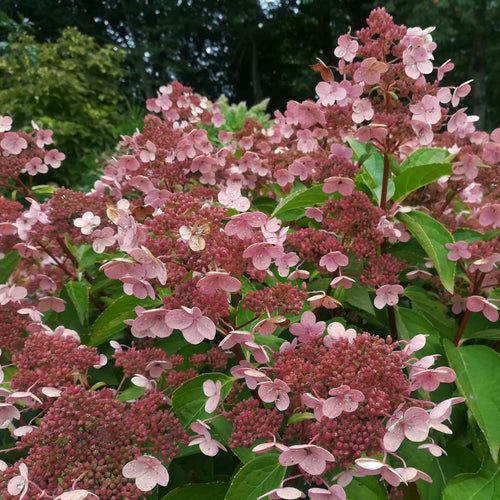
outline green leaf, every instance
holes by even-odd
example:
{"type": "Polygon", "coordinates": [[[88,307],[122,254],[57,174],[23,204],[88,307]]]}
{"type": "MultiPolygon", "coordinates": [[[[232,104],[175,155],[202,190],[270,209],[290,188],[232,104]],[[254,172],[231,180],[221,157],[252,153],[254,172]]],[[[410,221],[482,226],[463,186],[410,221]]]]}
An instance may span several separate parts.
{"type": "Polygon", "coordinates": [[[416,334],[427,334],[439,337],[439,332],[435,327],[431,320],[423,314],[417,310],[404,307],[395,306],[394,310],[395,312],[396,323],[400,339],[410,341],[416,334]]]}
{"type": "Polygon", "coordinates": [[[500,329],[484,329],[486,330],[474,331],[462,336],[462,341],[475,339],[490,340],[500,340],[500,329]]]}
{"type": "Polygon", "coordinates": [[[139,398],[143,395],[145,391],[145,387],[139,387],[134,385],[130,387],[121,392],[117,398],[119,401],[124,402],[138,399],[139,398]]]}
{"type": "Polygon", "coordinates": [[[224,500],[225,494],[229,485],[223,482],[211,482],[213,483],[189,484],[188,485],[176,488],[168,493],[167,495],[163,496],[161,500],[204,500],[208,499],[213,500],[224,500]]]}
{"type": "Polygon", "coordinates": [[[258,456],[243,466],[235,475],[225,497],[225,500],[255,500],[260,496],[271,490],[279,487],[285,476],[286,468],[280,465],[278,460],[279,454],[275,453],[266,453],[266,454],[258,456]]]}
{"type": "Polygon", "coordinates": [[[344,488],[348,499],[356,500],[360,499],[365,500],[387,500],[387,492],[384,486],[380,481],[378,477],[363,477],[361,478],[354,478],[349,485],[344,488]]]}
{"type": "Polygon", "coordinates": [[[10,276],[16,267],[21,258],[17,251],[11,251],[5,255],[3,259],[0,260],[0,284],[7,283],[10,276]]]}
{"type": "Polygon", "coordinates": [[[80,323],[83,325],[87,324],[88,320],[89,304],[89,293],[88,288],[85,283],[74,281],[65,283],[64,287],[70,299],[76,310],[80,323]]]}
{"type": "Polygon", "coordinates": [[[314,419],[314,414],[309,412],[305,412],[301,413],[295,413],[290,416],[288,420],[287,425],[291,425],[295,423],[300,422],[305,420],[314,419]]]}
{"type": "Polygon", "coordinates": [[[264,213],[268,214],[272,213],[275,209],[277,205],[277,201],[275,199],[267,197],[257,197],[252,200],[252,207],[264,213]]]}
{"type": "Polygon", "coordinates": [[[460,474],[451,480],[444,490],[443,495],[443,500],[491,500],[500,498],[500,464],[496,464],[491,460],[487,460],[476,474],[460,474]]]}
{"type": "Polygon", "coordinates": [[[138,305],[148,308],[157,303],[148,298],[144,299],[139,299],[134,296],[123,295],[111,303],[97,318],[91,327],[88,345],[95,347],[100,345],[113,339],[115,335],[127,328],[123,321],[128,319],[132,319],[136,317],[135,308],[138,305]]]}
{"type": "Polygon", "coordinates": [[[449,341],[445,341],[445,350],[451,367],[457,374],[456,384],[465,400],[468,407],[485,437],[489,447],[492,458],[496,462],[498,458],[498,451],[500,443],[500,355],[489,347],[481,345],[475,345],[456,347],[449,341]]]}
{"type": "Polygon", "coordinates": [[[271,216],[276,217],[284,221],[293,220],[303,216],[306,207],[312,207],[315,205],[320,205],[333,195],[322,192],[323,184],[309,188],[305,187],[291,193],[281,200],[272,213],[271,216]]]}
{"type": "Polygon", "coordinates": [[[418,211],[413,211],[409,214],[398,212],[398,218],[418,241],[433,263],[444,287],[449,293],[453,294],[455,271],[455,262],[450,261],[447,257],[449,251],[445,246],[446,243],[454,243],[454,239],[448,230],[439,222],[428,215],[418,211]]]}
{"type": "Polygon", "coordinates": [[[438,164],[427,164],[415,166],[402,171],[394,180],[395,189],[393,199],[396,203],[400,201],[412,192],[436,180],[445,175],[452,174],[451,163],[440,163],[438,164]]]}
{"type": "Polygon", "coordinates": [[[439,148],[419,148],[414,152],[405,160],[400,164],[401,171],[418,166],[441,163],[449,163],[455,155],[451,155],[447,150],[439,148]]]}
{"type": "Polygon", "coordinates": [[[428,319],[432,324],[434,329],[438,330],[441,336],[451,339],[454,337],[456,330],[458,326],[454,319],[450,317],[446,314],[444,306],[440,303],[437,295],[422,288],[414,286],[407,286],[404,291],[404,295],[412,301],[412,309],[418,311],[428,319]]]}
{"type": "MultiPolygon", "coordinates": [[[[380,153],[377,152],[368,157],[364,162],[362,169],[359,172],[356,177],[356,183],[359,184],[360,182],[366,186],[371,192],[378,204],[380,203],[382,190],[384,166],[384,156],[380,153]]],[[[393,196],[395,188],[393,180],[389,177],[388,182],[386,199],[388,200],[393,196]]]]}
{"type": "Polygon", "coordinates": [[[175,415],[178,417],[184,428],[198,419],[202,420],[210,417],[210,414],[205,412],[205,405],[208,399],[203,392],[203,383],[207,380],[221,380],[221,400],[224,400],[232,388],[234,380],[233,378],[221,373],[208,373],[199,376],[188,381],[183,384],[173,393],[172,400],[172,404],[175,415]]]}

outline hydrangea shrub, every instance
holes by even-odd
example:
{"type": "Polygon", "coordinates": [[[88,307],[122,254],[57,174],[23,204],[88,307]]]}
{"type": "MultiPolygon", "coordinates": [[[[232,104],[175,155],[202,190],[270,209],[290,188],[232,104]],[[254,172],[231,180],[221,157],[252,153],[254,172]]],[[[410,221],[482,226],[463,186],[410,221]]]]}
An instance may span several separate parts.
{"type": "Polygon", "coordinates": [[[384,9],[375,9],[363,30],[339,36],[336,68],[318,62],[317,100],[289,101],[286,110],[263,124],[248,116],[239,129],[230,128],[220,107],[177,82],[161,87],[156,98],[148,100],[144,129],[121,139],[119,155],[113,157],[90,193],[34,184],[35,175],[60,166],[65,156],[51,146],[51,131],[15,132],[10,117],[0,117],[0,183],[7,196],[0,197],[0,347],[2,351],[0,422],[3,452],[0,464],[0,495],[6,499],[135,499],[146,498],[295,499],[392,498],[490,498],[498,488],[498,432],[499,402],[498,308],[500,128],[490,134],[475,130],[473,118],[460,103],[470,90],[470,81],[454,87],[443,83],[454,63],[435,64],[431,29],[397,27],[384,9]]]}

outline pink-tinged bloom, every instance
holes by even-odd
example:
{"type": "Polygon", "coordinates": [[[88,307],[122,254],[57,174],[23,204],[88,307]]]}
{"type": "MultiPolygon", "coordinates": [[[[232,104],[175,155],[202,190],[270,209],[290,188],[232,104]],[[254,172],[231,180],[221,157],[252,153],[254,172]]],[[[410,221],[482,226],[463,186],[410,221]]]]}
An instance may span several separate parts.
{"type": "Polygon", "coordinates": [[[224,350],[228,350],[232,349],[235,345],[244,343],[245,342],[254,342],[254,334],[250,332],[244,331],[231,331],[220,343],[218,347],[224,350]]]}
{"type": "Polygon", "coordinates": [[[306,153],[310,153],[318,150],[319,145],[314,135],[310,130],[306,129],[307,130],[297,130],[296,135],[298,140],[297,143],[297,148],[299,152],[306,153]]]}
{"type": "Polygon", "coordinates": [[[295,323],[289,326],[289,330],[291,334],[297,336],[300,342],[302,342],[319,337],[323,334],[326,325],[327,324],[323,321],[316,322],[316,318],[315,314],[311,311],[305,311],[301,317],[300,323],[295,323]]]}
{"type": "Polygon", "coordinates": [[[0,285],[0,305],[4,305],[10,302],[18,302],[27,296],[27,289],[23,287],[19,286],[11,285],[13,286],[5,285],[0,285]]]}
{"type": "Polygon", "coordinates": [[[319,97],[318,102],[324,106],[334,105],[336,101],[340,101],[346,98],[347,94],[346,90],[342,87],[336,82],[331,83],[323,81],[318,83],[315,89],[316,93],[319,97]]]}
{"type": "Polygon", "coordinates": [[[257,363],[269,363],[270,358],[266,350],[272,350],[267,346],[258,344],[253,341],[242,341],[242,346],[251,351],[254,358],[257,363]]]}
{"type": "Polygon", "coordinates": [[[452,405],[461,403],[465,401],[465,399],[461,397],[454,397],[441,402],[437,405],[429,412],[430,422],[430,428],[435,429],[439,431],[447,434],[451,434],[453,432],[446,426],[442,422],[450,418],[452,411],[452,405]]]}
{"type": "Polygon", "coordinates": [[[153,300],[155,297],[155,292],[153,288],[149,282],[145,280],[129,276],[121,277],[121,281],[123,282],[123,290],[126,295],[133,295],[139,299],[143,299],[149,296],[153,300]]]}
{"type": "Polygon", "coordinates": [[[452,167],[454,178],[464,178],[468,181],[473,181],[477,176],[479,172],[478,167],[483,162],[479,156],[472,154],[461,154],[458,161],[453,164],[452,167]]]}
{"type": "Polygon", "coordinates": [[[123,322],[131,326],[131,332],[134,337],[139,338],[151,337],[152,338],[165,338],[171,335],[173,329],[166,324],[166,316],[169,311],[162,307],[155,309],[151,309],[147,310],[140,306],[136,306],[135,311],[138,317],[133,320],[126,320],[123,322]]]}
{"type": "Polygon", "coordinates": [[[317,124],[325,124],[325,117],[324,113],[317,104],[309,100],[307,100],[300,103],[293,101],[288,101],[285,113],[288,122],[292,125],[299,124],[303,129],[307,129],[317,124]]]}
{"type": "Polygon", "coordinates": [[[124,155],[118,160],[117,165],[117,167],[126,171],[134,171],[139,169],[140,165],[140,164],[136,158],[132,155],[124,155]]]}
{"type": "Polygon", "coordinates": [[[80,489],[63,493],[55,498],[53,500],[99,500],[98,496],[86,490],[80,489]]]}
{"type": "Polygon", "coordinates": [[[463,297],[459,295],[454,295],[451,297],[452,305],[452,312],[455,314],[459,314],[467,309],[466,306],[466,299],[463,297]]]}
{"type": "Polygon", "coordinates": [[[8,116],[0,116],[0,132],[6,132],[11,129],[12,123],[12,118],[8,116]]]}
{"type": "Polygon", "coordinates": [[[279,315],[275,316],[268,317],[260,321],[253,327],[252,332],[257,332],[263,335],[269,335],[273,333],[279,325],[281,327],[286,327],[291,322],[284,316],[279,315]]]}
{"type": "Polygon", "coordinates": [[[384,285],[376,290],[376,296],[374,300],[374,304],[377,309],[382,309],[386,305],[393,306],[397,304],[399,300],[399,294],[402,294],[404,289],[401,285],[384,285]]]}
{"type": "Polygon", "coordinates": [[[249,209],[250,205],[250,200],[241,194],[241,188],[240,184],[232,183],[227,186],[221,190],[218,194],[218,201],[224,206],[228,208],[232,208],[241,212],[245,212],[249,209]]]}
{"type": "Polygon", "coordinates": [[[284,187],[289,185],[293,183],[294,179],[294,176],[288,170],[284,169],[279,169],[275,171],[274,170],[273,176],[276,180],[277,184],[281,187],[284,187]]]}
{"type": "Polygon", "coordinates": [[[345,289],[350,289],[355,282],[356,281],[352,278],[345,276],[341,275],[332,279],[331,283],[330,281],[330,286],[333,288],[342,287],[345,289]]]}
{"type": "MultiPolygon", "coordinates": [[[[10,423],[13,419],[18,420],[20,417],[20,413],[18,409],[13,405],[9,403],[0,403],[0,428],[6,428],[8,423],[10,423]]],[[[2,374],[3,376],[3,371],[2,374]]]]}
{"type": "Polygon", "coordinates": [[[101,222],[101,220],[99,216],[94,215],[91,211],[86,211],[80,218],[76,218],[72,223],[81,230],[82,234],[86,235],[90,235],[93,231],[101,222]]]}
{"type": "Polygon", "coordinates": [[[422,46],[414,48],[410,47],[405,50],[403,54],[403,63],[405,67],[405,72],[407,76],[415,80],[416,80],[423,74],[428,74],[432,72],[433,68],[433,64],[431,60],[434,57],[422,46]]]}
{"type": "Polygon", "coordinates": [[[156,382],[153,380],[148,379],[148,378],[141,374],[135,374],[131,379],[132,384],[133,384],[138,387],[143,387],[146,391],[154,389],[156,382]]]}
{"type": "Polygon", "coordinates": [[[384,449],[389,452],[394,452],[398,449],[405,437],[411,441],[416,442],[424,441],[428,435],[430,422],[430,418],[427,412],[423,408],[414,407],[407,409],[404,413],[399,412],[392,416],[387,423],[387,431],[383,439],[384,449]]]}
{"type": "Polygon", "coordinates": [[[152,279],[156,278],[163,285],[166,283],[167,275],[165,264],[158,259],[151,253],[147,247],[141,246],[142,247],[133,249],[128,253],[136,261],[142,265],[141,269],[143,273],[143,277],[147,279],[152,279]]]}
{"type": "Polygon", "coordinates": [[[246,360],[242,360],[239,364],[231,368],[231,375],[236,378],[245,378],[245,384],[248,388],[252,390],[256,389],[258,383],[268,378],[265,374],[255,368],[254,368],[253,364],[246,360]]]}
{"type": "Polygon", "coordinates": [[[95,252],[99,254],[103,253],[106,248],[113,245],[115,243],[116,239],[115,233],[113,229],[109,227],[106,227],[101,230],[95,230],[92,234],[92,247],[95,252]]]}
{"type": "Polygon", "coordinates": [[[412,113],[412,120],[424,122],[430,125],[436,124],[440,121],[441,117],[441,110],[440,103],[437,97],[430,95],[425,95],[420,101],[413,105],[410,105],[409,108],[412,113]]]}
{"type": "Polygon", "coordinates": [[[452,106],[454,107],[458,106],[460,99],[468,95],[471,91],[471,87],[469,84],[473,80],[469,80],[456,87],[453,93],[452,99],[451,102],[452,106]]]}
{"type": "Polygon", "coordinates": [[[457,261],[461,259],[461,258],[465,259],[469,259],[472,255],[468,248],[468,243],[464,241],[457,241],[454,243],[445,243],[445,247],[449,249],[450,251],[446,257],[451,261],[457,261]]]}
{"type": "Polygon", "coordinates": [[[491,203],[485,205],[480,209],[479,214],[479,224],[483,227],[492,227],[492,229],[500,228],[500,203],[491,203]]]}
{"type": "Polygon", "coordinates": [[[313,475],[321,475],[326,469],[326,463],[336,461],[333,455],[325,449],[315,445],[305,445],[294,445],[290,447],[280,455],[279,460],[280,464],[284,466],[299,465],[300,468],[307,473],[313,475]]]}
{"type": "Polygon", "coordinates": [[[467,108],[463,108],[458,110],[455,114],[451,116],[447,124],[447,128],[448,132],[457,134],[461,138],[465,137],[468,133],[472,133],[475,129],[473,122],[479,119],[476,115],[467,116],[465,112],[467,108]]]}
{"type": "Polygon", "coordinates": [[[38,302],[37,308],[39,312],[43,312],[47,311],[51,309],[56,312],[63,312],[66,307],[66,301],[57,297],[42,297],[38,302]]]}
{"type": "Polygon", "coordinates": [[[211,319],[203,315],[201,311],[198,307],[188,308],[182,305],[180,309],[176,309],[169,312],[166,316],[166,322],[169,327],[181,330],[184,337],[190,344],[199,344],[205,339],[212,340],[215,336],[216,330],[215,325],[211,319]]]}
{"type": "Polygon", "coordinates": [[[469,267],[469,272],[474,272],[478,270],[484,273],[490,272],[497,267],[496,263],[500,261],[500,253],[495,253],[488,256],[477,260],[472,263],[469,267]]]}
{"type": "Polygon", "coordinates": [[[287,409],[290,403],[289,397],[287,393],[291,391],[290,387],[283,381],[279,379],[269,380],[259,383],[258,393],[260,398],[267,403],[275,402],[276,408],[281,411],[283,411],[287,409]]]}
{"type": "Polygon", "coordinates": [[[288,166],[288,171],[295,176],[299,176],[299,180],[303,181],[311,177],[316,167],[316,162],[313,158],[305,156],[307,157],[302,157],[295,160],[288,166]]]}
{"type": "MultiPolygon", "coordinates": [[[[410,340],[411,341],[406,342],[406,345],[402,351],[403,352],[409,356],[415,352],[421,349],[425,346],[426,342],[426,339],[427,335],[422,334],[418,334],[410,340]]],[[[404,341],[399,341],[402,342],[404,341]]]]}
{"type": "Polygon", "coordinates": [[[260,228],[267,222],[267,215],[261,212],[247,212],[249,213],[244,213],[233,216],[227,223],[225,229],[225,233],[230,236],[234,235],[241,239],[248,239],[252,237],[252,228],[260,228]]]}
{"type": "Polygon", "coordinates": [[[312,488],[308,490],[308,495],[310,500],[346,500],[346,494],[343,488],[337,484],[331,486],[326,490],[322,488],[312,488]]]}
{"type": "Polygon", "coordinates": [[[61,163],[65,158],[65,154],[60,152],[56,149],[51,149],[45,153],[44,159],[44,163],[55,168],[59,168],[61,164],[61,163]]]}
{"type": "Polygon", "coordinates": [[[17,391],[10,394],[5,398],[5,403],[10,403],[19,402],[26,406],[33,406],[38,404],[41,405],[42,401],[34,394],[28,390],[29,391],[17,391]]]}
{"type": "Polygon", "coordinates": [[[388,65],[384,62],[380,61],[373,57],[368,58],[364,59],[354,73],[353,77],[355,82],[359,83],[363,82],[368,85],[374,85],[380,82],[381,74],[385,73],[388,69],[388,65]]]}
{"type": "Polygon", "coordinates": [[[365,143],[371,140],[381,141],[382,139],[386,137],[388,133],[387,126],[383,124],[376,124],[372,123],[372,124],[362,126],[355,132],[354,137],[360,141],[360,142],[365,143]]]}
{"type": "Polygon", "coordinates": [[[413,391],[421,387],[424,391],[431,392],[436,390],[441,382],[450,383],[455,381],[456,375],[454,371],[446,366],[440,366],[436,368],[428,369],[418,367],[416,362],[412,367],[410,378],[411,380],[411,390],[413,391]]]}
{"type": "Polygon", "coordinates": [[[3,138],[0,142],[0,146],[4,151],[4,153],[15,155],[20,154],[22,150],[27,148],[28,144],[26,140],[15,132],[6,132],[3,138]]]}
{"type": "Polygon", "coordinates": [[[299,490],[293,487],[281,487],[274,489],[257,498],[257,500],[261,500],[262,499],[267,498],[271,500],[294,500],[300,498],[305,498],[305,494],[299,490]]]}
{"type": "Polygon", "coordinates": [[[312,308],[324,307],[327,309],[334,309],[340,306],[342,304],[338,300],[328,295],[323,291],[319,291],[318,293],[312,296],[307,299],[312,308]]]}
{"type": "Polygon", "coordinates": [[[427,146],[432,143],[434,136],[432,128],[430,125],[423,121],[412,121],[411,124],[413,130],[416,136],[419,145],[423,146],[427,146]]]}
{"type": "Polygon", "coordinates": [[[36,144],[39,148],[43,148],[45,145],[49,145],[53,142],[52,135],[53,135],[53,131],[48,129],[44,130],[37,130],[36,133],[36,144]]]}
{"type": "Polygon", "coordinates": [[[366,98],[356,99],[352,104],[352,113],[351,117],[354,123],[359,124],[364,121],[368,121],[372,119],[374,115],[374,111],[370,99],[366,98]]]}
{"type": "Polygon", "coordinates": [[[453,64],[449,58],[448,60],[444,62],[441,66],[437,68],[437,80],[440,81],[443,79],[445,73],[446,73],[453,70],[455,66],[454,63],[453,64]]]}
{"type": "Polygon", "coordinates": [[[238,292],[241,287],[241,282],[237,278],[231,277],[227,272],[221,272],[211,271],[206,273],[204,277],[199,280],[196,285],[203,294],[212,295],[218,290],[222,290],[231,293],[238,292]]]}
{"type": "Polygon", "coordinates": [[[365,398],[361,391],[352,389],[347,385],[343,385],[337,388],[330,389],[329,393],[332,397],[327,399],[323,405],[322,411],[325,416],[332,419],[337,417],[344,412],[350,413],[356,410],[360,402],[364,401],[365,398]]]}
{"type": "Polygon", "coordinates": [[[42,162],[42,160],[38,157],[34,157],[25,164],[23,171],[28,173],[29,175],[33,176],[39,173],[47,173],[48,171],[48,166],[42,162]]]}
{"type": "Polygon", "coordinates": [[[197,421],[191,424],[191,430],[197,434],[189,443],[188,446],[199,445],[200,450],[204,455],[209,456],[216,456],[219,450],[227,451],[227,449],[219,442],[211,437],[210,433],[210,429],[208,425],[198,419],[197,421]]]}
{"type": "Polygon", "coordinates": [[[336,271],[340,267],[347,266],[349,262],[348,257],[342,253],[338,251],[330,252],[322,257],[321,257],[318,265],[326,267],[328,272],[332,272],[336,271]]]}
{"type": "Polygon", "coordinates": [[[243,253],[243,258],[251,258],[254,267],[259,270],[267,270],[271,264],[273,259],[280,256],[283,252],[282,246],[276,246],[267,242],[260,242],[250,245],[243,253]]]}
{"type": "Polygon", "coordinates": [[[323,410],[323,406],[325,402],[325,399],[316,397],[309,393],[303,393],[301,396],[301,402],[306,406],[312,408],[314,412],[314,416],[317,421],[321,421],[321,420],[324,415],[323,410]]]}
{"type": "Polygon", "coordinates": [[[173,365],[170,361],[155,360],[150,362],[146,365],[146,369],[149,373],[152,378],[159,378],[164,371],[168,369],[171,369],[173,365]]]}
{"type": "Polygon", "coordinates": [[[349,178],[345,177],[337,176],[326,178],[323,188],[322,187],[323,192],[328,193],[339,192],[343,196],[350,196],[355,188],[355,184],[353,180],[349,178]]]}
{"type": "Polygon", "coordinates": [[[26,495],[28,491],[29,487],[28,469],[25,463],[21,463],[19,466],[19,470],[20,474],[15,476],[11,478],[7,484],[7,489],[10,494],[14,496],[19,496],[19,500],[22,500],[26,495]]]}
{"type": "Polygon", "coordinates": [[[206,380],[203,384],[203,391],[205,395],[208,399],[205,405],[205,413],[213,413],[217,407],[219,403],[221,396],[221,381],[219,380],[214,381],[210,380],[206,380]]]}
{"type": "Polygon", "coordinates": [[[353,153],[352,149],[348,146],[343,145],[338,143],[335,143],[330,146],[331,156],[341,158],[348,160],[350,160],[353,154],[353,153]]]}
{"type": "Polygon", "coordinates": [[[410,234],[407,232],[405,227],[402,223],[389,221],[385,215],[380,218],[377,228],[383,235],[385,237],[387,237],[390,243],[396,243],[397,241],[406,242],[410,240],[410,234]]]}
{"type": "Polygon", "coordinates": [[[122,469],[122,473],[125,478],[135,479],[135,484],[138,489],[146,492],[152,490],[156,485],[167,486],[169,481],[169,474],[167,470],[157,458],[147,455],[142,455],[132,461],[127,463],[122,469]]]}
{"type": "MultiPolygon", "coordinates": [[[[466,307],[468,311],[475,312],[480,312],[482,311],[484,315],[489,321],[494,322],[498,321],[499,317],[498,307],[490,302],[485,298],[481,296],[476,295],[466,298],[466,307]]],[[[500,299],[490,299],[493,300],[500,300],[500,299]]]]}
{"type": "Polygon", "coordinates": [[[289,273],[290,268],[296,265],[300,260],[298,255],[294,252],[284,253],[284,252],[275,258],[275,263],[278,269],[278,274],[282,277],[286,277],[289,273]]]}
{"type": "Polygon", "coordinates": [[[359,45],[357,41],[351,38],[349,34],[345,34],[340,36],[337,40],[338,45],[334,51],[335,56],[347,62],[353,61],[356,55],[359,45]]]}
{"type": "Polygon", "coordinates": [[[437,445],[433,442],[434,443],[426,443],[418,446],[417,448],[420,449],[424,449],[430,452],[433,456],[438,457],[442,455],[447,455],[446,451],[444,449],[437,445]]]}

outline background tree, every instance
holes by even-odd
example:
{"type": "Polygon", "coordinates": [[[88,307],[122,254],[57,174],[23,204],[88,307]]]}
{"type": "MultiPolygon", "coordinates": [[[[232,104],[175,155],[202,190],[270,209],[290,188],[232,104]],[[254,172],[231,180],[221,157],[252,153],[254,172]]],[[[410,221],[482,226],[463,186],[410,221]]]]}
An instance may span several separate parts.
{"type": "Polygon", "coordinates": [[[4,46],[0,59],[0,108],[2,114],[11,116],[17,126],[31,129],[31,119],[41,128],[51,128],[54,133],[53,137],[58,149],[66,154],[66,168],[53,172],[47,179],[73,186],[86,180],[82,176],[82,168],[86,171],[97,171],[94,158],[116,144],[116,125],[120,122],[124,101],[121,89],[123,51],[111,45],[98,45],[90,36],[82,34],[74,27],[65,28],[55,43],[38,43],[34,37],[20,30],[14,30],[4,46]]]}

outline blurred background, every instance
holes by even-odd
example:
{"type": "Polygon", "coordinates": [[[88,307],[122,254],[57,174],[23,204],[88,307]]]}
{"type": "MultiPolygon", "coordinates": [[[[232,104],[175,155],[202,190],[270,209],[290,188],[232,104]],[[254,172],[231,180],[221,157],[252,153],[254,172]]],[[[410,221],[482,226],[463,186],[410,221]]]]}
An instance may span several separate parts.
{"type": "MultiPolygon", "coordinates": [[[[248,108],[260,103],[260,110],[284,109],[287,101],[313,98],[319,74],[308,68],[318,57],[328,64],[337,64],[333,54],[339,35],[362,28],[371,10],[382,5],[374,1],[326,0],[3,0],[0,4],[0,114],[14,117],[14,128],[30,128],[31,121],[54,130],[55,146],[66,154],[65,168],[55,174],[55,181],[71,187],[86,187],[99,169],[101,154],[113,150],[120,134],[130,134],[141,124],[145,111],[144,100],[155,95],[159,87],[175,79],[214,101],[224,94],[231,103],[245,102],[248,108]]],[[[500,2],[487,0],[388,0],[384,6],[398,24],[436,28],[432,35],[438,45],[434,53],[436,66],[451,58],[456,70],[445,76],[444,84],[455,86],[473,78],[472,93],[465,101],[469,114],[479,115],[476,128],[489,131],[499,126],[500,100],[500,2]]]]}

